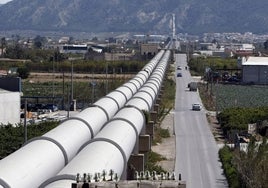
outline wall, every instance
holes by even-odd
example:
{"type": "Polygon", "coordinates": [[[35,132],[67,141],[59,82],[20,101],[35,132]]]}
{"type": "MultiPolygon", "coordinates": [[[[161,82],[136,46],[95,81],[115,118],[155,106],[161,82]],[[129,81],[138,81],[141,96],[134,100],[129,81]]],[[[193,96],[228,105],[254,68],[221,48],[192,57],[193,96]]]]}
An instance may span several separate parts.
{"type": "Polygon", "coordinates": [[[263,66],[257,65],[259,66],[243,66],[243,82],[246,83],[263,84],[268,84],[268,66],[263,66]]]}
{"type": "Polygon", "coordinates": [[[18,92],[11,92],[4,90],[0,89],[0,124],[4,124],[5,125],[9,123],[14,125],[20,123],[20,93],[18,92]]]}

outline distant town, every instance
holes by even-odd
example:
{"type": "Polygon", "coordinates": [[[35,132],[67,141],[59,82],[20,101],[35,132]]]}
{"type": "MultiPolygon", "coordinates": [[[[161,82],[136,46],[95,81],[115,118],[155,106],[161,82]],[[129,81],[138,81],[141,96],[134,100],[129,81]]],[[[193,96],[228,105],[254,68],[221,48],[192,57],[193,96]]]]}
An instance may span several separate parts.
{"type": "Polygon", "coordinates": [[[27,187],[68,187],[72,182],[73,187],[106,182],[115,186],[126,182],[137,185],[146,181],[163,185],[168,184],[175,188],[216,187],[253,187],[258,184],[262,187],[266,186],[268,174],[267,162],[268,110],[268,35],[257,35],[250,32],[244,33],[205,33],[201,36],[186,34],[175,34],[174,29],[172,34],[164,35],[155,34],[113,33],[89,34],[85,33],[33,32],[24,33],[0,32],[0,167],[0,187],[19,187],[22,183],[27,187]],[[34,172],[31,177],[25,178],[29,171],[34,172]],[[13,181],[14,174],[17,179],[13,181]],[[36,168],[37,163],[41,168],[36,168]]]}

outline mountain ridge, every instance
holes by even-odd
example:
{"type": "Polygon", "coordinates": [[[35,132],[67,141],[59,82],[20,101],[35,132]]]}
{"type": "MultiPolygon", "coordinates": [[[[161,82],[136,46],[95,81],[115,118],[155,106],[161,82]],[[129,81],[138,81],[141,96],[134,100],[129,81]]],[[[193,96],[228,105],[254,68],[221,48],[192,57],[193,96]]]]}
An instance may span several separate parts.
{"type": "Polygon", "coordinates": [[[245,0],[243,2],[228,0],[223,1],[219,0],[204,0],[200,2],[196,0],[133,0],[130,2],[127,0],[91,0],[90,3],[86,0],[14,0],[6,4],[0,6],[0,30],[17,30],[68,31],[91,32],[135,32],[158,33],[171,33],[171,26],[172,14],[175,14],[176,29],[177,33],[188,33],[195,34],[207,32],[243,32],[266,33],[268,30],[268,12],[264,10],[268,7],[268,1],[262,0],[257,1],[245,0]]]}

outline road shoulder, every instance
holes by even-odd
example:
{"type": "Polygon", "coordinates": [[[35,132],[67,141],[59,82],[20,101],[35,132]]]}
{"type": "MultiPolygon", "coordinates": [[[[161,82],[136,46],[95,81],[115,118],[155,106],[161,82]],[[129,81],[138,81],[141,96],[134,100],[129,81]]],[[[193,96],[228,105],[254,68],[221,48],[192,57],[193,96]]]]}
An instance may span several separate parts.
{"type": "Polygon", "coordinates": [[[174,113],[172,110],[170,113],[166,115],[164,119],[161,123],[161,128],[169,130],[170,135],[171,136],[167,138],[163,138],[161,143],[157,143],[156,145],[152,146],[152,151],[157,153],[164,157],[166,159],[161,161],[160,161],[156,164],[162,167],[165,170],[169,172],[173,172],[175,169],[175,157],[176,145],[175,141],[176,139],[174,133],[174,113]]]}

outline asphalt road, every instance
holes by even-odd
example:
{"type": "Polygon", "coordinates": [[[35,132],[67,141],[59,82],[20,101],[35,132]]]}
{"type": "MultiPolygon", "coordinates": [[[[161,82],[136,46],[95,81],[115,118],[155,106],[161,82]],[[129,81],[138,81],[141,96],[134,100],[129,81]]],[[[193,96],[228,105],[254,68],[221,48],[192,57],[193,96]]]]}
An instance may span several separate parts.
{"type": "Polygon", "coordinates": [[[186,54],[176,54],[176,67],[181,66],[182,70],[176,70],[176,76],[178,72],[182,72],[182,77],[176,77],[176,96],[174,120],[174,126],[176,138],[176,155],[175,170],[176,174],[181,174],[181,179],[186,181],[187,188],[217,188],[228,187],[228,185],[219,161],[218,154],[218,148],[214,138],[209,128],[208,122],[206,118],[206,111],[203,107],[201,111],[195,111],[191,110],[192,103],[198,103],[202,104],[198,92],[190,92],[187,87],[188,83],[194,80],[191,76],[188,70],[185,69],[186,63],[186,54]]]}

